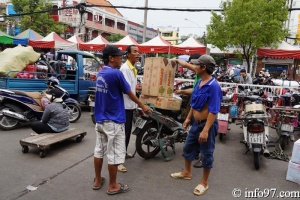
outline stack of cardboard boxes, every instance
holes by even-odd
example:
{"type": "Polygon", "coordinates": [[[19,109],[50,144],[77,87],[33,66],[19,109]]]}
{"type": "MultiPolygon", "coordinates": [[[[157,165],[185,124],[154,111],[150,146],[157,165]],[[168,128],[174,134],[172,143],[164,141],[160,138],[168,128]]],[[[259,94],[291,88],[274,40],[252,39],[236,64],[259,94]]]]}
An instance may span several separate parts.
{"type": "Polygon", "coordinates": [[[151,104],[158,108],[169,110],[180,110],[181,103],[181,99],[173,97],[174,83],[175,74],[176,70],[176,62],[172,61],[165,58],[157,57],[152,57],[150,58],[146,58],[144,68],[144,74],[142,88],[142,94],[140,97],[141,102],[145,104],[151,104]]]}
{"type": "Polygon", "coordinates": [[[286,180],[294,182],[300,184],[300,139],[294,143],[292,155],[292,157],[290,161],[289,162],[288,169],[287,173],[286,180]]]}

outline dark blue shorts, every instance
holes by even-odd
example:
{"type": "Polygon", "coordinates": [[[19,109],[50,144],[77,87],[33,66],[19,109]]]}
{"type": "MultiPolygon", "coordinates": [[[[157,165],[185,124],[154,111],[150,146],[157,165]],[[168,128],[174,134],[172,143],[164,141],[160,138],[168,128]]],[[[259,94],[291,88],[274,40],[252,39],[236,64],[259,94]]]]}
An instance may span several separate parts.
{"type": "Polygon", "coordinates": [[[205,122],[201,124],[193,123],[186,140],[184,147],[183,154],[184,158],[190,161],[193,161],[200,150],[203,167],[204,168],[208,169],[213,168],[213,160],[214,162],[213,154],[215,147],[215,137],[217,133],[218,128],[218,124],[217,120],[215,120],[209,131],[208,136],[207,142],[199,143],[198,140],[200,133],[203,129],[205,125],[205,122]]]}

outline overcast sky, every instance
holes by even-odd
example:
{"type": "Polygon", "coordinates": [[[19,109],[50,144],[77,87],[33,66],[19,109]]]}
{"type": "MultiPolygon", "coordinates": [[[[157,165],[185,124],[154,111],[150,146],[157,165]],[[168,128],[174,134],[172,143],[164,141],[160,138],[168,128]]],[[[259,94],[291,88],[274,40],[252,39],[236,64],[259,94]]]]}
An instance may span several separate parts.
{"type": "MultiPolygon", "coordinates": [[[[153,28],[157,29],[158,27],[165,26],[178,27],[180,36],[182,35],[195,34],[202,36],[204,31],[206,30],[206,25],[210,23],[211,13],[209,12],[192,12],[158,11],[153,11],[149,10],[148,15],[147,26],[153,28]]],[[[148,7],[171,8],[189,9],[212,8],[219,8],[221,0],[148,0],[148,7]]],[[[144,11],[140,10],[118,9],[124,17],[131,21],[139,23],[143,23],[144,19],[144,11]]],[[[145,6],[145,0],[108,0],[115,6],[130,6],[132,7],[136,6],[138,7],[145,6]]]]}
{"type": "MultiPolygon", "coordinates": [[[[157,29],[158,27],[165,26],[178,27],[180,36],[182,35],[195,34],[202,36],[207,24],[209,24],[211,16],[211,12],[186,12],[164,11],[153,11],[149,10],[148,15],[147,26],[153,28],[157,29]]],[[[188,8],[192,9],[209,8],[220,8],[219,6],[222,0],[148,0],[148,7],[171,8],[182,8],[180,9],[188,8]]],[[[138,10],[118,9],[124,17],[131,21],[139,23],[143,23],[144,19],[144,11],[138,10]]],[[[128,6],[135,7],[133,6],[143,7],[145,4],[145,0],[109,0],[113,5],[118,6],[128,6]]],[[[289,29],[292,36],[296,35],[298,24],[298,14],[300,14],[300,11],[292,11],[290,25],[289,29]]],[[[300,8],[300,0],[294,0],[293,8],[294,7],[300,8]]]]}

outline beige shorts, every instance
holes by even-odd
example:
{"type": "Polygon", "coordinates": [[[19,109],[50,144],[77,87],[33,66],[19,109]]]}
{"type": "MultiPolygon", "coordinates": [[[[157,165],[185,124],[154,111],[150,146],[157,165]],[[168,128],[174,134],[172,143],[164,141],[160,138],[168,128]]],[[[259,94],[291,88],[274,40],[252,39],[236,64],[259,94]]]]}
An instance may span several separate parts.
{"type": "Polygon", "coordinates": [[[94,157],[98,158],[102,158],[106,155],[108,160],[108,164],[114,165],[117,164],[121,164],[125,162],[126,149],[125,146],[125,127],[124,123],[119,124],[112,121],[105,121],[100,123],[96,123],[95,129],[96,131],[96,144],[94,152],[94,157]]]}

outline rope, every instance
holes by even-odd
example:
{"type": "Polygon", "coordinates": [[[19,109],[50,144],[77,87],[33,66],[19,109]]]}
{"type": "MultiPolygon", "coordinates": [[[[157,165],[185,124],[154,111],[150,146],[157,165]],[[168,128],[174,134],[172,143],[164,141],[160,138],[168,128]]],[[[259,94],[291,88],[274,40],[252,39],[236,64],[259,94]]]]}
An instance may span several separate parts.
{"type": "Polygon", "coordinates": [[[276,143],[278,143],[278,145],[279,149],[275,149],[274,151],[270,152],[270,156],[267,158],[272,159],[276,159],[281,160],[287,162],[289,162],[290,158],[290,156],[284,153],[279,142],[280,139],[278,139],[276,143]]]}

